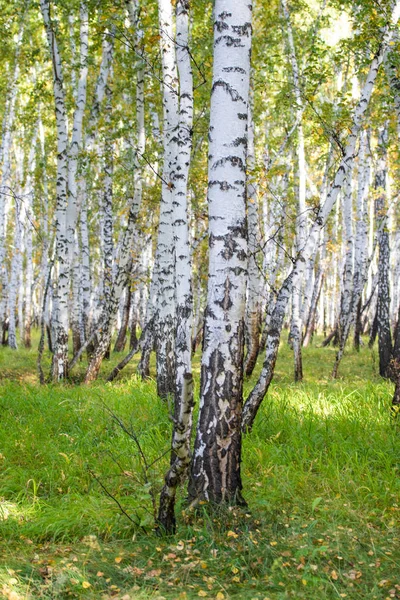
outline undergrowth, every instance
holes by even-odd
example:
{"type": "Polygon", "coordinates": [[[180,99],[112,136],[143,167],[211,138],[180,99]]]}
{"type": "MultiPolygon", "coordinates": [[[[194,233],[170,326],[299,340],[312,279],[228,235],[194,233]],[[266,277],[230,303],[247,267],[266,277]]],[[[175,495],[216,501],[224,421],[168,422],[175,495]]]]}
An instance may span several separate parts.
{"type": "MultiPolygon", "coordinates": [[[[101,380],[90,386],[79,386],[86,363],[79,365],[70,386],[38,385],[35,371],[36,351],[0,349],[0,593],[8,600],[50,598],[174,599],[178,598],[253,599],[320,598],[375,599],[400,598],[399,471],[400,463],[399,424],[389,416],[393,385],[379,378],[373,354],[366,347],[358,354],[349,350],[341,366],[341,376],[336,382],[330,379],[335,349],[311,347],[304,351],[305,381],[293,384],[291,352],[283,345],[273,383],[257,419],[253,432],[243,439],[243,486],[248,508],[211,510],[204,505],[194,514],[185,507],[185,489],[180,492],[177,536],[160,539],[153,530],[155,503],[167,467],[171,426],[168,406],[156,398],[155,382],[138,380],[133,362],[113,385],[105,383],[106,375],[122,356],[115,356],[103,366],[101,380]]],[[[244,386],[249,390],[257,374],[244,386]]],[[[199,363],[195,360],[195,374],[198,379],[199,363]]]]}

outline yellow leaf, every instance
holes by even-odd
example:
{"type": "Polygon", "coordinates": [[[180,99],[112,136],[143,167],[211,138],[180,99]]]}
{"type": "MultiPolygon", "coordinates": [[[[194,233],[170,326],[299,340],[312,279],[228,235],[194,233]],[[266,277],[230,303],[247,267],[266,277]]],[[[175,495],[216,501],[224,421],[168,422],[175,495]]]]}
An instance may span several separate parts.
{"type": "Polygon", "coordinates": [[[301,580],[303,585],[306,586],[307,585],[307,581],[304,579],[301,580]]]}
{"type": "Polygon", "coordinates": [[[119,557],[119,556],[115,558],[115,562],[118,564],[122,561],[122,557],[119,557]]]}
{"type": "Polygon", "coordinates": [[[82,587],[85,589],[87,589],[91,587],[91,584],[87,581],[83,581],[82,583],[82,587]]]}
{"type": "Polygon", "coordinates": [[[98,577],[103,577],[104,575],[104,573],[100,571],[98,571],[96,575],[98,577]]]}
{"type": "Polygon", "coordinates": [[[330,573],[331,579],[336,580],[338,579],[338,576],[336,571],[334,570],[332,570],[331,575],[330,573]]]}
{"type": "Polygon", "coordinates": [[[276,546],[277,544],[277,542],[275,541],[271,541],[270,544],[272,546],[276,546]]]}
{"type": "Polygon", "coordinates": [[[238,534],[233,531],[231,531],[231,530],[227,532],[227,537],[233,537],[235,540],[238,536],[238,534]]]}
{"type": "Polygon", "coordinates": [[[232,582],[239,583],[240,583],[240,578],[239,576],[235,576],[232,578],[232,582]]]}
{"type": "Polygon", "coordinates": [[[216,600],[224,600],[225,597],[223,593],[222,592],[218,592],[216,596],[216,600]]]}
{"type": "Polygon", "coordinates": [[[201,568],[205,570],[206,568],[207,570],[207,563],[205,562],[201,562],[201,568]]]}
{"type": "Polygon", "coordinates": [[[202,590],[201,589],[198,593],[198,596],[203,597],[207,597],[207,595],[208,595],[206,591],[202,590]]]}
{"type": "Polygon", "coordinates": [[[233,574],[237,574],[239,571],[240,570],[236,567],[232,567],[231,571],[232,571],[233,574]]]}

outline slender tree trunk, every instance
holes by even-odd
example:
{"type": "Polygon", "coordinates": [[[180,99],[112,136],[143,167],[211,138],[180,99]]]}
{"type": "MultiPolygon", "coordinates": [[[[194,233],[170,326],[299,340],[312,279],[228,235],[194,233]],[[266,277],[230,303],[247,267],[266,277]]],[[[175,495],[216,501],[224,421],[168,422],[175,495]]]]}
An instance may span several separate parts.
{"type": "Polygon", "coordinates": [[[338,325],[339,333],[339,348],[337,353],[332,375],[333,378],[337,378],[339,365],[344,352],[345,346],[349,333],[352,320],[352,303],[354,256],[353,221],[353,216],[352,179],[352,169],[349,169],[348,176],[343,197],[343,235],[344,257],[342,287],[338,325]]]}
{"type": "Polygon", "coordinates": [[[375,342],[378,332],[378,317],[377,310],[375,310],[374,316],[372,322],[370,331],[370,335],[369,339],[368,346],[371,350],[375,342]]]}
{"type": "Polygon", "coordinates": [[[68,332],[69,328],[68,309],[70,275],[69,271],[70,261],[67,228],[67,216],[68,146],[67,119],[66,112],[62,65],[58,45],[50,15],[50,0],[40,0],[40,5],[45,26],[53,67],[53,86],[57,132],[57,154],[56,211],[55,215],[56,235],[56,275],[57,279],[54,294],[54,304],[52,314],[52,323],[54,347],[52,370],[52,376],[55,381],[64,380],[68,374],[68,332]]]}
{"type": "Polygon", "coordinates": [[[362,301],[360,297],[357,307],[355,319],[354,338],[354,348],[358,353],[360,350],[361,344],[362,326],[361,313],[362,305],[362,301]]]}
{"type": "MultiPolygon", "coordinates": [[[[257,262],[257,255],[259,251],[260,245],[258,209],[257,202],[257,191],[254,179],[254,174],[252,173],[248,182],[247,191],[248,242],[248,250],[249,254],[248,265],[248,279],[246,313],[246,340],[247,352],[244,365],[244,369],[246,376],[250,376],[252,373],[256,364],[260,346],[260,271],[257,262]]],[[[254,127],[251,107],[249,110],[249,131],[247,163],[249,171],[254,171],[255,165],[254,134],[254,127]]]]}
{"type": "Polygon", "coordinates": [[[384,218],[385,223],[378,233],[378,244],[379,248],[378,265],[378,287],[377,320],[379,355],[379,372],[382,377],[388,377],[389,373],[389,368],[392,352],[392,341],[390,323],[390,293],[389,276],[390,258],[389,235],[387,227],[387,140],[388,134],[386,123],[379,131],[377,168],[375,176],[375,188],[377,195],[375,202],[375,212],[377,221],[384,218]]]}
{"type": "Polygon", "coordinates": [[[8,342],[10,349],[18,349],[17,340],[16,322],[17,306],[18,284],[19,277],[22,270],[22,230],[20,202],[15,196],[15,213],[14,246],[14,250],[11,261],[10,283],[9,298],[9,327],[8,342]]]}
{"type": "Polygon", "coordinates": [[[131,304],[132,294],[130,287],[130,282],[128,282],[126,289],[122,312],[121,324],[115,344],[114,349],[115,352],[121,352],[125,349],[127,332],[129,321],[129,317],[131,308],[131,304]]]}
{"type": "Polygon", "coordinates": [[[178,150],[178,77],[174,41],[172,6],[170,0],[159,0],[159,25],[162,68],[163,114],[163,138],[164,158],[162,180],[162,191],[156,255],[156,267],[152,273],[157,275],[157,282],[158,294],[156,298],[155,324],[156,338],[157,391],[160,397],[165,399],[175,391],[175,360],[174,335],[176,324],[175,285],[175,250],[173,226],[174,216],[175,188],[174,175],[177,168],[178,150]]]}
{"type": "Polygon", "coordinates": [[[188,180],[192,143],[193,109],[193,80],[189,47],[189,0],[178,0],[176,7],[176,49],[179,80],[179,118],[178,141],[178,162],[174,180],[175,191],[174,206],[174,234],[176,249],[176,289],[175,293],[176,309],[175,357],[176,371],[174,409],[174,427],[172,439],[172,464],[165,478],[165,483],[161,493],[158,517],[158,523],[168,533],[175,532],[175,522],[174,509],[177,486],[187,474],[191,459],[190,446],[194,400],[193,399],[193,379],[191,365],[191,337],[193,308],[191,266],[191,255],[189,242],[188,195],[188,180]]]}
{"type": "Polygon", "coordinates": [[[361,320],[362,310],[362,295],[368,275],[368,269],[370,262],[367,255],[368,249],[368,196],[370,177],[370,158],[368,150],[369,144],[369,136],[367,132],[361,130],[360,137],[360,142],[358,174],[357,209],[357,218],[355,248],[355,260],[352,303],[352,307],[355,312],[355,324],[354,347],[358,351],[360,347],[362,330],[361,320]]]}
{"type": "Polygon", "coordinates": [[[319,299],[323,284],[324,276],[323,270],[320,265],[316,274],[312,297],[310,307],[306,324],[303,346],[306,347],[311,343],[314,333],[316,320],[316,316],[318,304],[319,299]]]}
{"type": "MultiPolygon", "coordinates": [[[[85,341],[89,338],[90,332],[96,325],[92,323],[91,306],[91,297],[92,293],[90,255],[88,216],[89,205],[88,204],[88,181],[90,174],[88,157],[86,157],[83,166],[83,172],[78,182],[78,191],[80,199],[80,234],[81,256],[81,279],[82,301],[82,322],[83,336],[85,341]]],[[[91,105],[88,125],[84,143],[84,148],[86,152],[92,151],[96,141],[101,107],[104,97],[113,59],[114,29],[105,33],[102,48],[102,58],[91,105]]],[[[88,346],[88,355],[90,360],[94,350],[93,344],[88,346]]]]}
{"type": "MultiPolygon", "coordinates": [[[[303,250],[307,237],[306,179],[305,155],[303,130],[301,121],[304,110],[300,84],[300,76],[296,53],[290,16],[286,0],[281,0],[282,7],[286,23],[290,58],[296,103],[296,115],[299,123],[297,131],[298,135],[297,151],[298,167],[298,210],[296,222],[296,254],[298,254],[303,250]]],[[[292,295],[292,314],[290,334],[290,339],[294,354],[294,377],[295,381],[301,381],[303,378],[302,361],[302,352],[301,354],[303,331],[302,312],[301,308],[303,295],[302,290],[306,264],[301,261],[295,278],[293,282],[292,295]]]]}
{"type": "MultiPolygon", "coordinates": [[[[103,358],[107,355],[111,341],[113,323],[118,309],[119,297],[115,294],[113,272],[114,253],[113,230],[113,157],[114,148],[112,140],[109,136],[105,141],[104,154],[104,172],[102,206],[103,218],[101,224],[102,229],[103,251],[102,296],[102,310],[100,316],[101,327],[98,336],[98,340],[89,364],[85,377],[85,384],[97,378],[103,358]]],[[[112,93],[108,84],[105,91],[106,97],[106,122],[109,127],[111,123],[112,101],[112,93]]]]}
{"type": "Polygon", "coordinates": [[[7,319],[7,303],[8,275],[6,265],[6,246],[7,214],[8,198],[9,192],[8,188],[11,166],[11,148],[17,96],[18,91],[17,86],[20,70],[20,54],[24,29],[25,12],[24,11],[17,36],[13,72],[9,84],[2,130],[2,137],[0,151],[0,162],[1,166],[0,177],[0,287],[0,330],[3,329],[2,340],[5,341],[5,330],[7,319]]]}
{"type": "Polygon", "coordinates": [[[35,167],[35,158],[37,133],[35,130],[28,159],[28,169],[24,192],[25,204],[25,245],[26,267],[25,294],[24,335],[24,345],[27,349],[31,347],[32,302],[33,274],[33,196],[33,174],[35,167]]]}
{"type": "Polygon", "coordinates": [[[206,500],[218,503],[228,502],[242,503],[241,458],[241,424],[246,280],[247,272],[246,179],[247,122],[248,118],[252,6],[249,0],[216,0],[214,10],[214,61],[210,116],[208,188],[209,218],[209,272],[201,373],[200,407],[189,488],[189,497],[192,502],[206,500]]]}

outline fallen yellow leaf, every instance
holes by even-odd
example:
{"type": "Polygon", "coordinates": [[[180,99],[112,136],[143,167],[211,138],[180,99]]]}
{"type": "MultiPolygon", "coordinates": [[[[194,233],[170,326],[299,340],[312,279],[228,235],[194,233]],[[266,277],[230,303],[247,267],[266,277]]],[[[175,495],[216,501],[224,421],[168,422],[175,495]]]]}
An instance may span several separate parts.
{"type": "Polygon", "coordinates": [[[85,589],[87,589],[91,587],[91,586],[90,582],[86,581],[83,581],[82,583],[82,587],[85,589]]]}
{"type": "Polygon", "coordinates": [[[336,580],[338,579],[338,576],[336,571],[334,570],[333,569],[330,575],[331,579],[336,580]]]}
{"type": "Polygon", "coordinates": [[[119,557],[119,556],[115,558],[115,562],[119,564],[122,560],[122,557],[119,557]]]}
{"type": "Polygon", "coordinates": [[[216,600],[224,600],[225,597],[223,593],[222,592],[218,592],[216,596],[216,600]]]}
{"type": "Polygon", "coordinates": [[[203,597],[207,597],[207,595],[208,595],[206,591],[202,590],[201,589],[198,593],[198,596],[203,597]]]}
{"type": "Polygon", "coordinates": [[[227,532],[227,537],[232,537],[236,539],[238,536],[238,534],[233,531],[231,531],[231,530],[227,532]]]}

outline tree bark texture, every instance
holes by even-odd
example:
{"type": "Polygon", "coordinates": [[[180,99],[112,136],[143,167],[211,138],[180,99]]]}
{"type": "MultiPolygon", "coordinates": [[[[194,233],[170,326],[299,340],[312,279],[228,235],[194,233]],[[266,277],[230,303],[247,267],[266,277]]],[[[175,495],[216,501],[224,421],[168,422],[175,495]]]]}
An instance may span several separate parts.
{"type": "Polygon", "coordinates": [[[200,405],[188,497],[192,503],[203,500],[219,503],[242,503],[241,458],[241,428],[245,308],[247,268],[246,185],[246,164],[250,69],[252,5],[248,0],[216,0],[214,11],[214,58],[209,137],[208,203],[209,207],[209,272],[202,359],[200,405]]]}

